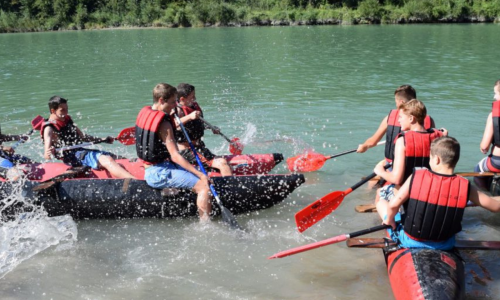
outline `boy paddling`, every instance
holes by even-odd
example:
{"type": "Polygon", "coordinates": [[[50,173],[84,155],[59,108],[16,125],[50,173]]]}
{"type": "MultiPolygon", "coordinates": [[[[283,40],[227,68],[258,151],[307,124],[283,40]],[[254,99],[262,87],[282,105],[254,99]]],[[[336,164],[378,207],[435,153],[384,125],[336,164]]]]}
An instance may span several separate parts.
{"type": "MultiPolygon", "coordinates": [[[[44,156],[48,161],[53,156],[72,166],[87,166],[96,169],[105,168],[114,178],[136,178],[117,163],[114,159],[112,153],[91,149],[79,148],[60,152],[56,152],[55,149],[60,147],[77,145],[83,142],[92,142],[101,141],[101,139],[85,134],[74,124],[72,119],[68,114],[68,107],[67,100],[58,96],[52,96],[48,103],[50,114],[49,118],[43,123],[41,131],[42,137],[44,144],[44,156]]],[[[106,143],[113,143],[113,137],[107,136],[106,143]]]]}
{"type": "Polygon", "coordinates": [[[432,140],[448,134],[434,129],[425,130],[424,123],[427,115],[425,105],[417,99],[413,99],[400,105],[398,115],[402,132],[396,137],[392,171],[384,170],[386,160],[383,160],[375,167],[374,172],[382,178],[390,183],[378,191],[375,202],[379,202],[379,196],[386,200],[390,199],[399,185],[403,184],[410,175],[415,167],[429,167],[430,144],[432,140]]]}
{"type": "Polygon", "coordinates": [[[454,169],[459,159],[460,153],[460,146],[456,139],[449,137],[439,137],[432,142],[430,152],[430,170],[425,168],[415,169],[413,173],[399,190],[393,199],[388,202],[380,200],[376,207],[384,223],[391,226],[396,231],[391,231],[391,238],[396,241],[404,248],[430,248],[444,250],[452,249],[455,244],[455,234],[461,231],[461,222],[468,199],[475,204],[493,212],[500,212],[500,197],[492,198],[478,191],[475,187],[470,185],[467,179],[454,174],[454,169]],[[403,222],[396,227],[395,219],[401,205],[404,209],[403,222]]]}
{"type": "Polygon", "coordinates": [[[168,188],[184,188],[193,190],[197,195],[197,205],[200,218],[200,221],[209,221],[209,216],[211,209],[208,181],[208,177],[198,170],[180,155],[176,142],[176,137],[174,131],[175,125],[169,113],[175,108],[177,93],[176,89],[167,83],[160,83],[153,89],[153,105],[144,107],[139,113],[136,122],[136,144],[137,156],[144,161],[145,171],[145,180],[151,187],[159,189],[168,188]]]}
{"type": "MultiPolygon", "coordinates": [[[[388,116],[385,117],[380,124],[376,132],[362,144],[358,145],[357,153],[364,153],[370,148],[374,147],[382,138],[384,134],[386,134],[385,155],[387,162],[391,162],[393,158],[395,144],[394,143],[397,136],[401,131],[401,126],[399,122],[399,117],[398,117],[400,105],[416,98],[416,91],[411,85],[402,85],[395,90],[394,94],[396,109],[391,110],[388,116]]],[[[430,116],[426,116],[423,124],[425,129],[435,128],[434,120],[430,116]]]]}
{"type": "MultiPolygon", "coordinates": [[[[177,88],[177,104],[175,111],[187,131],[192,142],[205,168],[214,168],[220,170],[222,176],[230,176],[233,174],[231,169],[225,158],[214,155],[205,145],[202,139],[206,127],[201,118],[203,117],[203,113],[196,101],[195,87],[186,83],[180,83],[177,88]]],[[[181,155],[192,164],[196,165],[196,159],[180,127],[178,127],[176,134],[177,142],[181,155]]],[[[212,131],[216,134],[220,132],[217,131],[212,131]]]]}
{"type": "MultiPolygon", "coordinates": [[[[483,154],[487,154],[491,147],[491,153],[477,164],[475,168],[475,172],[491,172],[500,173],[500,80],[497,80],[494,85],[494,101],[492,105],[492,112],[490,112],[487,118],[486,125],[480,145],[480,149],[483,154]]],[[[488,182],[492,179],[475,177],[475,183],[480,187],[487,190],[488,188],[488,182]]]]}

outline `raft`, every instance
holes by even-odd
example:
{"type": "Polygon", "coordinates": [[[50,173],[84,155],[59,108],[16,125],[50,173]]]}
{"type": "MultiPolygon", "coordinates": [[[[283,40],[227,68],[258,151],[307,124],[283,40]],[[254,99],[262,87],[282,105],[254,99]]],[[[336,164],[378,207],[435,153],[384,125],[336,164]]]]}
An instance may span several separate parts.
{"type": "MultiPolygon", "coordinates": [[[[25,181],[21,189],[25,202],[43,206],[50,216],[56,216],[68,214],[77,219],[122,218],[143,218],[148,217],[163,218],[186,217],[197,216],[196,195],[189,190],[181,189],[154,189],[148,186],[144,180],[126,179],[69,179],[55,184],[48,188],[37,191],[32,189],[41,183],[34,181],[25,181]]],[[[261,175],[213,177],[214,186],[224,206],[234,214],[240,214],[268,208],[282,202],[285,198],[305,181],[303,174],[289,174],[285,175],[261,175]]],[[[19,189],[19,182],[0,182],[0,195],[2,199],[12,194],[14,189],[19,189]]],[[[15,205],[0,209],[4,218],[18,213],[28,207],[22,203],[22,207],[15,205]]],[[[220,214],[219,207],[214,202],[212,206],[214,215],[220,214]]]]}

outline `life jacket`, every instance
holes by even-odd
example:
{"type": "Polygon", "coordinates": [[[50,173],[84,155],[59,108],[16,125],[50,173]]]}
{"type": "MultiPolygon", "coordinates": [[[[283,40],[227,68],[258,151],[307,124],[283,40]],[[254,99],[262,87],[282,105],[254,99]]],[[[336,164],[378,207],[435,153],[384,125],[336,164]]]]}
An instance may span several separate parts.
{"type": "MultiPolygon", "coordinates": [[[[204,131],[205,127],[203,121],[200,119],[196,119],[190,121],[183,124],[191,140],[197,140],[201,139],[204,135],[204,131]]],[[[198,104],[194,102],[191,107],[187,106],[182,106],[179,104],[176,108],[176,114],[180,117],[186,116],[195,111],[200,111],[202,117],[203,117],[203,113],[201,109],[198,104]],[[182,113],[179,111],[182,110],[182,113]]],[[[176,134],[176,141],[182,143],[188,142],[182,131],[180,128],[176,134]]]]}
{"type": "Polygon", "coordinates": [[[405,166],[403,182],[412,174],[414,168],[421,167],[430,168],[429,164],[430,156],[430,146],[432,141],[437,138],[443,136],[443,133],[440,131],[430,129],[425,132],[411,131],[399,133],[404,138],[405,146],[405,166]]]}
{"type": "MultiPolygon", "coordinates": [[[[58,142],[54,146],[57,148],[67,146],[71,146],[81,144],[83,141],[79,135],[77,128],[74,123],[72,119],[68,114],[63,121],[57,120],[53,120],[45,119],[42,125],[41,131],[42,142],[44,139],[44,132],[45,128],[50,127],[56,132],[58,138],[58,142]]],[[[76,152],[84,148],[79,148],[56,153],[56,158],[61,159],[66,163],[74,164],[74,159],[73,157],[76,152]]]]}
{"type": "Polygon", "coordinates": [[[500,147],[500,101],[496,101],[492,103],[492,117],[494,133],[494,137],[492,142],[495,146],[500,147]]]}
{"type": "Polygon", "coordinates": [[[461,231],[461,223],[466,205],[469,197],[469,181],[461,176],[453,175],[444,175],[435,173],[430,170],[424,168],[422,169],[415,169],[410,186],[410,195],[405,208],[404,230],[412,239],[421,240],[442,241],[450,238],[457,233],[461,231]]]}
{"type": "MultiPolygon", "coordinates": [[[[385,149],[385,157],[387,162],[392,162],[394,157],[394,153],[396,138],[401,131],[401,128],[398,117],[399,117],[399,109],[394,109],[389,112],[387,123],[386,140],[385,149]]],[[[424,120],[424,127],[426,130],[431,128],[432,123],[432,119],[428,114],[424,120]]]]}
{"type": "Polygon", "coordinates": [[[172,158],[166,146],[159,136],[158,131],[161,124],[164,120],[170,122],[172,129],[175,128],[173,121],[170,116],[166,114],[162,111],[154,110],[149,106],[145,106],[139,113],[136,122],[135,132],[137,156],[141,159],[150,164],[156,164],[172,158]]]}

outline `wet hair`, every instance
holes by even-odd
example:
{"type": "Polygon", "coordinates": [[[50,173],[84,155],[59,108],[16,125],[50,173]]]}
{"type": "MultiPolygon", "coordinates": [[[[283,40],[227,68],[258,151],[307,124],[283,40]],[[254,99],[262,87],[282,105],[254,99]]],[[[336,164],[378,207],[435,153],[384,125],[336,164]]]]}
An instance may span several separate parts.
{"type": "Polygon", "coordinates": [[[422,126],[427,115],[427,113],[425,105],[420,101],[416,99],[413,99],[407,102],[404,102],[400,105],[398,109],[402,110],[405,114],[413,116],[417,121],[422,126]]]}
{"type": "Polygon", "coordinates": [[[60,104],[65,104],[69,101],[68,100],[59,96],[52,96],[49,100],[48,104],[49,108],[49,112],[52,109],[56,110],[58,109],[60,104]]]}
{"type": "Polygon", "coordinates": [[[180,83],[177,87],[177,101],[180,101],[181,96],[182,97],[186,98],[187,97],[193,92],[195,91],[195,87],[193,85],[186,83],[180,83]]]}
{"type": "Polygon", "coordinates": [[[460,157],[460,145],[458,141],[454,138],[449,136],[444,136],[433,140],[431,144],[431,148],[430,152],[432,156],[438,156],[444,164],[454,169],[457,163],[460,157]]]}
{"type": "Polygon", "coordinates": [[[162,98],[166,101],[171,98],[171,97],[176,95],[177,91],[176,88],[166,83],[158,83],[153,90],[153,102],[156,103],[158,102],[160,98],[162,98]]]}
{"type": "Polygon", "coordinates": [[[402,85],[396,89],[394,93],[395,97],[396,97],[402,101],[405,102],[409,101],[413,99],[416,99],[416,92],[414,88],[412,86],[408,85],[402,85]]]}

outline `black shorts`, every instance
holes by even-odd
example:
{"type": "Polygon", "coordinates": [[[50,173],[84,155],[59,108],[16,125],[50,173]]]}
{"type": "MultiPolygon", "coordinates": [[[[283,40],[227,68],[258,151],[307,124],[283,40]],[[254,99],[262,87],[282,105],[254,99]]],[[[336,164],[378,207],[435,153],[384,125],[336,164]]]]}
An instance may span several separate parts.
{"type": "MultiPolygon", "coordinates": [[[[207,148],[203,145],[199,146],[196,146],[195,149],[205,169],[206,168],[211,168],[213,160],[216,156],[207,148]]],[[[189,149],[185,149],[180,151],[179,153],[190,163],[197,166],[197,162],[193,152],[189,147],[189,149]]]]}

